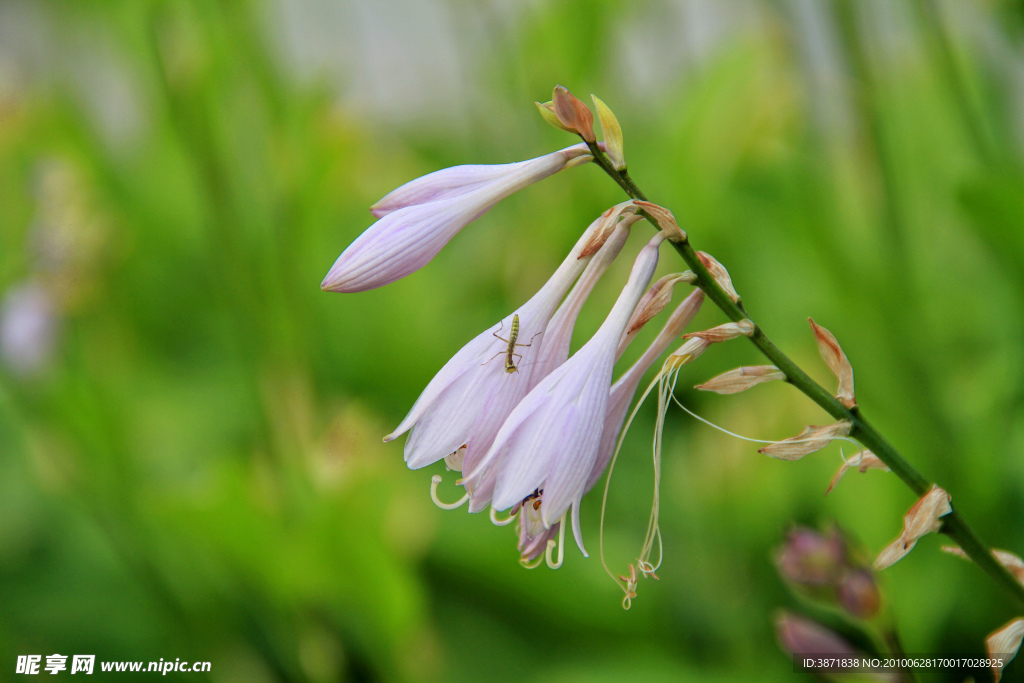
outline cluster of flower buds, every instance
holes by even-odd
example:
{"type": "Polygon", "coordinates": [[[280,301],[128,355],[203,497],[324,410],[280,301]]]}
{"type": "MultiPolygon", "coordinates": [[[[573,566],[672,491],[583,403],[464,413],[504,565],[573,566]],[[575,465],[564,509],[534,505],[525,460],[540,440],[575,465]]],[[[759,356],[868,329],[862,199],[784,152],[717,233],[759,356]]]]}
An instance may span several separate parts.
{"type": "Polygon", "coordinates": [[[776,566],[782,578],[810,597],[839,607],[851,615],[860,619],[869,619],[877,615],[881,602],[881,596],[873,575],[872,569],[837,528],[833,526],[825,534],[806,527],[796,527],[789,534],[785,543],[776,553],[776,566]]]}
{"type": "MultiPolygon", "coordinates": [[[[449,469],[460,470],[465,493],[457,503],[442,503],[438,497],[439,475],[432,477],[431,496],[438,505],[451,509],[467,503],[471,513],[488,509],[495,524],[519,522],[519,549],[524,563],[534,567],[543,557],[552,568],[560,565],[567,520],[580,549],[586,556],[579,519],[581,497],[594,486],[609,463],[628,408],[644,373],[681,333],[700,307],[704,295],[697,290],[677,307],[654,342],[630,369],[613,383],[613,367],[638,330],[668,305],[674,284],[694,282],[692,274],[667,275],[649,289],[663,240],[679,240],[681,232],[672,219],[640,250],[621,294],[597,332],[571,357],[570,344],[578,313],[598,280],[621,251],[641,209],[630,200],[609,209],[591,223],[561,265],[534,296],[460,349],[428,384],[404,420],[383,440],[390,441],[406,433],[405,462],[415,470],[443,460],[449,469]],[[510,510],[503,520],[496,512],[510,510]]],[[[495,166],[461,166],[434,172],[392,191],[370,209],[378,219],[340,255],[324,280],[322,289],[339,292],[358,292],[391,283],[426,265],[457,232],[509,194],[556,172],[592,159],[584,143],[525,162],[495,166]]],[[[563,88],[556,88],[552,102],[539,106],[546,119],[594,143],[593,117],[589,109],[563,88]]],[[[623,167],[621,133],[609,108],[594,98],[605,137],[603,146],[623,167]]],[[[645,203],[643,210],[672,216],[658,206],[645,203]]]]}

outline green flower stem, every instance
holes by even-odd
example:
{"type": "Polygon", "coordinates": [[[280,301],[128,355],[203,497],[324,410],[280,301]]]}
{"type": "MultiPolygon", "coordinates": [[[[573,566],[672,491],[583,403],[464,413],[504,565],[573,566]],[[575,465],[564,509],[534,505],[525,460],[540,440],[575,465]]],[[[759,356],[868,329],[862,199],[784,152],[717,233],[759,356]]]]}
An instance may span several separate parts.
{"type": "MultiPolygon", "coordinates": [[[[791,359],[778,348],[758,325],[749,339],[769,360],[785,374],[788,381],[838,421],[845,420],[852,424],[850,436],[860,442],[883,462],[920,498],[932,487],[932,483],[913,467],[861,414],[859,408],[847,409],[836,397],[815,381],[791,359]]],[[[965,553],[1003,589],[1024,607],[1024,586],[993,556],[992,552],[955,509],[944,517],[941,531],[955,541],[965,553]]],[[[750,318],[739,303],[734,302],[710,274],[687,239],[671,243],[698,278],[696,285],[734,322],[750,318]]],[[[595,161],[631,198],[647,201],[646,197],[625,169],[617,171],[597,144],[587,142],[595,161]]],[[[658,229],[662,229],[655,218],[645,211],[641,214],[658,229]]]]}

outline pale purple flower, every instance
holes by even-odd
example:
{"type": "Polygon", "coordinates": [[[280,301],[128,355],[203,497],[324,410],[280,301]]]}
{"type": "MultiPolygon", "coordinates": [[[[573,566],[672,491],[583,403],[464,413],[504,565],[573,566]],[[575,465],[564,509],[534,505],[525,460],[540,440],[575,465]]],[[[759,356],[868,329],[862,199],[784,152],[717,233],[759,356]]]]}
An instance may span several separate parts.
{"type": "MultiPolygon", "coordinates": [[[[634,364],[612,386],[597,456],[582,495],[590,491],[603,474],[611,459],[629,407],[642,378],[650,367],[682,333],[685,327],[699,310],[704,297],[703,292],[696,290],[676,308],[657,337],[634,364]]],[[[524,506],[519,519],[519,549],[524,560],[533,560],[546,550],[547,541],[555,538],[559,530],[558,521],[549,528],[544,527],[539,515],[529,503],[524,506]]],[[[578,527],[578,512],[574,507],[573,514],[574,525],[578,527]]],[[[617,356],[626,348],[620,343],[617,356]]],[[[555,324],[554,318],[549,328],[555,324]]]]}
{"type": "Polygon", "coordinates": [[[52,357],[57,334],[58,318],[52,298],[42,285],[35,282],[29,282],[11,288],[6,294],[0,307],[0,360],[15,374],[29,376],[41,370],[52,357]]]}
{"type": "Polygon", "coordinates": [[[425,266],[462,228],[485,213],[502,199],[535,182],[588,158],[586,145],[576,145],[532,160],[502,165],[459,166],[435,172],[405,184],[387,195],[370,209],[380,219],[360,235],[338,258],[320,285],[323,290],[339,292],[356,292],[377,288],[395,281],[425,266]]]}
{"type": "MultiPolygon", "coordinates": [[[[483,461],[465,476],[471,487],[493,478],[493,507],[499,510],[513,507],[536,491],[542,491],[540,509],[542,523],[547,529],[559,522],[570,506],[578,505],[596,457],[607,410],[612,374],[618,343],[636,305],[650,281],[658,260],[658,247],[664,238],[660,234],[641,250],[625,287],[602,326],[579,351],[539,382],[514,409],[501,427],[483,461]]],[[[578,514],[573,514],[573,530],[582,549],[578,528],[578,514]]]]}
{"type": "Polygon", "coordinates": [[[540,378],[534,358],[543,346],[543,333],[556,308],[568,289],[590,262],[590,257],[579,258],[581,253],[595,235],[603,231],[604,225],[600,219],[593,222],[548,282],[526,303],[499,323],[483,332],[457,352],[429,383],[405,419],[384,441],[392,440],[412,429],[405,445],[405,462],[413,469],[422,468],[450,455],[457,454],[448,465],[472,468],[488,450],[498,429],[515,406],[540,378]],[[517,372],[507,372],[503,361],[509,344],[494,336],[495,332],[507,338],[515,315],[519,317],[519,344],[531,344],[515,348],[523,357],[517,361],[517,372]]]}
{"type": "MultiPolygon", "coordinates": [[[[624,246],[630,228],[640,217],[636,215],[626,215],[615,225],[621,214],[629,209],[631,201],[614,207],[591,225],[601,232],[609,223],[616,226],[613,231],[550,321],[545,329],[541,346],[533,357],[533,385],[568,359],[572,333],[580,311],[593,288],[624,246]]],[[[478,512],[490,505],[494,482],[493,476],[468,482],[467,488],[471,494],[469,512],[478,512]]],[[[465,471],[472,471],[486,452],[485,448],[477,451],[462,464],[465,471]]],[[[507,413],[501,417],[501,422],[507,417],[507,413]]]]}
{"type": "Polygon", "coordinates": [[[644,375],[651,366],[682,333],[686,326],[698,312],[704,299],[702,290],[695,290],[675,309],[656,338],[637,361],[619,378],[612,387],[598,454],[586,485],[585,492],[589,491],[600,478],[612,457],[629,407],[644,375]]]}

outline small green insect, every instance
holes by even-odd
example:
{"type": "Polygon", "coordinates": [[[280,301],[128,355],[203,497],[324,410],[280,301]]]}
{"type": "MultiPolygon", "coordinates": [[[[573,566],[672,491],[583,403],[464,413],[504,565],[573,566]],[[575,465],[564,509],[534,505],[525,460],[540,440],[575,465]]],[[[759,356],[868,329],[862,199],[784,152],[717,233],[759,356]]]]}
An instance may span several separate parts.
{"type": "Polygon", "coordinates": [[[516,347],[528,347],[532,345],[532,340],[542,332],[535,333],[531,339],[530,343],[523,344],[517,343],[519,331],[519,316],[515,313],[511,326],[510,334],[508,340],[500,336],[495,332],[491,334],[498,339],[508,344],[507,350],[497,354],[482,365],[485,365],[495,358],[503,354],[506,356],[505,363],[505,371],[510,374],[518,371],[514,358],[522,359],[522,355],[514,352],[516,347]]]}

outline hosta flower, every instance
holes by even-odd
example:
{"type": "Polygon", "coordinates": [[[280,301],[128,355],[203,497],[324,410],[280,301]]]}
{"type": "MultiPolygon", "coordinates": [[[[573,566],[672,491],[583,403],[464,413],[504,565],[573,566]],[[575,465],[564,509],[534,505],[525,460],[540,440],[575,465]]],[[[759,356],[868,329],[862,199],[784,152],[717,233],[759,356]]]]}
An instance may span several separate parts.
{"type": "Polygon", "coordinates": [[[598,455],[587,482],[586,491],[590,490],[600,478],[611,459],[629,407],[644,375],[654,363],[680,335],[699,310],[704,299],[704,293],[696,289],[676,308],[656,338],[633,365],[616,381],[612,388],[598,455]]]}
{"type": "MultiPolygon", "coordinates": [[[[600,219],[591,224],[549,281],[526,303],[495,326],[484,331],[455,354],[427,386],[407,416],[393,433],[384,438],[389,441],[412,429],[405,446],[405,460],[411,469],[422,468],[456,452],[462,464],[451,458],[449,465],[472,467],[488,449],[500,426],[516,404],[536,383],[537,371],[541,366],[534,361],[544,342],[544,332],[556,308],[568,289],[586,267],[592,257],[579,257],[595,235],[604,231],[604,222],[600,219]],[[520,355],[513,372],[508,372],[501,357],[507,354],[508,343],[494,335],[507,335],[517,317],[519,321],[518,343],[524,345],[513,350],[520,355]]],[[[618,251],[621,241],[617,246],[607,245],[618,251]]]]}
{"type": "MultiPolygon", "coordinates": [[[[539,382],[514,409],[503,424],[483,461],[465,476],[470,486],[480,486],[493,478],[492,507],[499,510],[514,507],[535,492],[539,493],[541,520],[545,528],[551,528],[582,495],[597,454],[606,414],[618,342],[657,265],[659,244],[665,238],[660,234],[641,250],[625,287],[602,326],[580,350],[539,382]]],[[[574,533],[578,528],[578,515],[574,514],[574,533]]]]}
{"type": "MultiPolygon", "coordinates": [[[[643,376],[650,367],[679,336],[699,309],[704,297],[703,293],[698,289],[676,308],[655,340],[635,363],[611,387],[608,404],[597,455],[583,491],[584,496],[598,482],[610,462],[628,409],[643,376]]],[[[536,508],[531,505],[524,506],[519,521],[519,549],[524,560],[532,560],[545,551],[548,540],[553,540],[559,530],[559,522],[549,528],[544,527],[536,508]]],[[[580,546],[579,516],[574,509],[574,533],[580,546]]],[[[620,342],[619,355],[625,348],[620,342]]]]}
{"type": "MultiPolygon", "coordinates": [[[[583,304],[600,278],[621,250],[628,236],[630,227],[640,216],[627,215],[617,225],[602,247],[586,268],[583,274],[551,319],[538,341],[541,347],[531,356],[533,363],[530,388],[568,359],[571,339],[575,323],[583,304]]],[[[469,512],[479,512],[490,504],[493,491],[494,478],[467,481],[466,485],[470,495],[469,512]]],[[[490,441],[464,459],[463,469],[468,472],[474,470],[489,448],[490,443],[507,416],[507,412],[495,423],[488,421],[495,429],[487,435],[490,441]]],[[[613,213],[605,213],[602,220],[615,222],[620,212],[613,209],[613,213]]],[[[509,413],[515,404],[508,406],[509,413]]],[[[598,238],[599,233],[595,232],[594,238],[598,238]]]]}
{"type": "Polygon", "coordinates": [[[577,145],[532,160],[502,165],[465,165],[441,170],[407,183],[387,195],[370,209],[379,220],[360,235],[338,258],[321,284],[321,289],[338,292],[359,292],[389,284],[425,266],[459,230],[485,213],[502,199],[521,189],[558,171],[589,159],[585,145],[577,145]]]}

